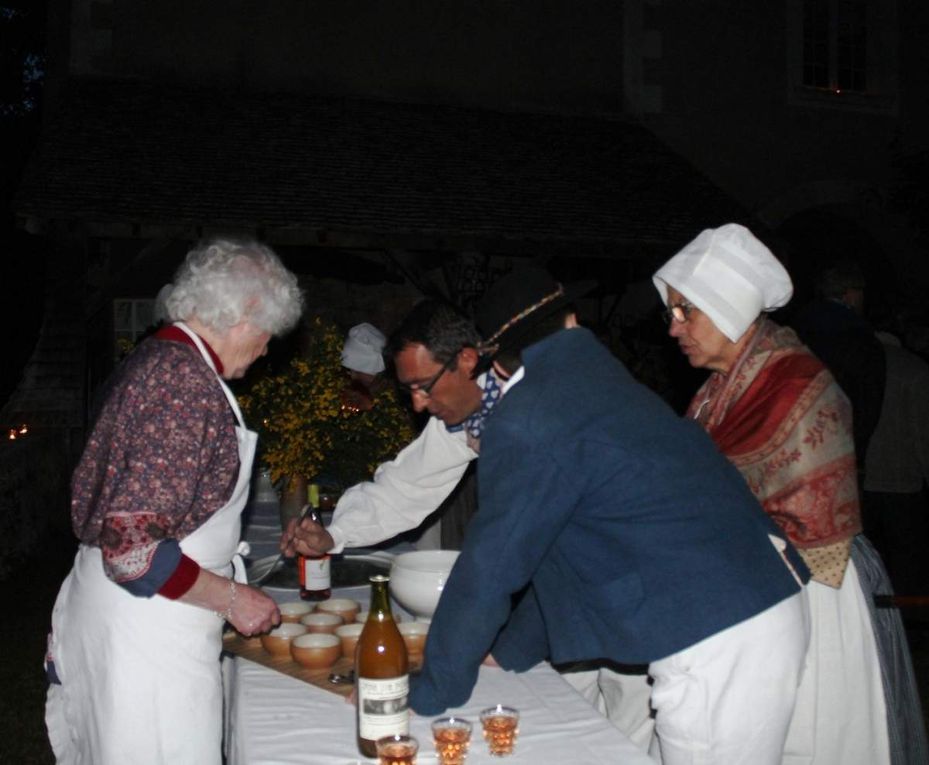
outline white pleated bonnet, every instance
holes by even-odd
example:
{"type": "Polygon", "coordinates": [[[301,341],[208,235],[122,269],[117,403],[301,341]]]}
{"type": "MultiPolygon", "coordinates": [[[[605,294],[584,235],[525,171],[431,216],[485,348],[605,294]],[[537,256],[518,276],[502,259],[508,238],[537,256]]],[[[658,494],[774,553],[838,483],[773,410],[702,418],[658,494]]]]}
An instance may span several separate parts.
{"type": "Polygon", "coordinates": [[[386,369],[382,353],[386,343],[386,338],[377,328],[368,323],[362,323],[353,327],[349,331],[343,346],[341,357],[342,365],[351,370],[368,374],[376,375],[386,369]]]}
{"type": "Polygon", "coordinates": [[[786,305],[794,292],[790,276],[770,250],[742,225],[730,223],[715,229],[706,229],[655,272],[653,281],[666,307],[668,302],[668,287],[673,288],[711,319],[717,328],[733,342],[737,342],[762,311],[771,311],[786,305]]]}

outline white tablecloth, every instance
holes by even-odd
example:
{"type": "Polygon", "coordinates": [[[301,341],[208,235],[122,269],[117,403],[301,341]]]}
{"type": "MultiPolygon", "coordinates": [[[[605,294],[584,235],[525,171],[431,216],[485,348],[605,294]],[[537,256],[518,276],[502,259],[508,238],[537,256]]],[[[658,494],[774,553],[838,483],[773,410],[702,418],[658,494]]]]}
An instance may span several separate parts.
{"type": "MultiPolygon", "coordinates": [[[[351,765],[372,761],[361,758],[355,745],[355,707],[338,696],[243,659],[236,659],[230,691],[230,715],[227,752],[229,765],[351,765]]],[[[521,714],[520,732],[516,750],[506,762],[561,765],[654,765],[653,761],[630,743],[626,737],[593,709],[550,666],[542,664],[526,673],[517,674],[482,666],[477,685],[467,705],[451,711],[476,723],[468,765],[499,764],[501,759],[491,757],[480,735],[479,710],[500,703],[518,708],[521,714]]],[[[430,719],[412,715],[410,732],[420,740],[419,764],[436,762],[429,729],[430,719]]]]}
{"type": "MultiPolygon", "coordinates": [[[[226,659],[226,742],[228,765],[353,765],[372,761],[360,757],[355,742],[355,708],[339,696],[241,658],[226,659]]],[[[515,753],[504,762],[562,765],[654,765],[653,761],[631,743],[625,735],[607,721],[547,664],[540,664],[529,672],[517,674],[490,667],[481,667],[478,683],[467,705],[447,712],[470,719],[476,725],[468,765],[501,762],[489,755],[480,734],[479,710],[499,703],[520,709],[520,734],[515,753]]],[[[419,764],[436,763],[427,717],[411,716],[411,733],[420,740],[419,764]]],[[[280,532],[272,523],[262,524],[263,518],[253,517],[254,523],[247,529],[246,538],[268,555],[270,540],[280,532]]],[[[338,591],[339,595],[368,603],[367,587],[338,591]]],[[[271,592],[278,602],[296,599],[298,593],[271,592]]]]}

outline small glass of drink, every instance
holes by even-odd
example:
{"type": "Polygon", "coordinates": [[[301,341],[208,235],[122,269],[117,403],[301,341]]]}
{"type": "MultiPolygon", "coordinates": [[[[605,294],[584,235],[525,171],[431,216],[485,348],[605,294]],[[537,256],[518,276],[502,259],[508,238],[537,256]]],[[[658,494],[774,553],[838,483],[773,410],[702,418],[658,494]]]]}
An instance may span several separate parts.
{"type": "Polygon", "coordinates": [[[490,754],[494,756],[504,756],[512,754],[518,734],[519,711],[511,707],[499,705],[482,710],[480,717],[483,727],[483,735],[488,744],[490,754]]]}
{"type": "Polygon", "coordinates": [[[416,755],[418,751],[418,742],[412,735],[397,734],[383,737],[376,741],[376,749],[379,760],[379,765],[416,765],[416,755]]]}
{"type": "Polygon", "coordinates": [[[466,719],[453,717],[442,717],[433,721],[431,725],[435,745],[440,765],[463,765],[467,756],[472,729],[472,723],[466,719]]]}

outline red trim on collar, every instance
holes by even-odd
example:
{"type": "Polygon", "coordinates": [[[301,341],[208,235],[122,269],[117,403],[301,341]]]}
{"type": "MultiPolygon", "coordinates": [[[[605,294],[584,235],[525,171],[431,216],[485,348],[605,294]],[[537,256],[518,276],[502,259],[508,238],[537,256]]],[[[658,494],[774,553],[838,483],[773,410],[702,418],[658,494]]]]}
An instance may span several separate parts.
{"type": "MultiPolygon", "coordinates": [[[[154,336],[157,339],[178,342],[186,344],[196,349],[197,346],[187,333],[175,325],[168,325],[158,330],[154,336]]],[[[217,373],[221,376],[224,370],[223,364],[218,356],[206,340],[198,335],[203,343],[211,358],[216,368],[217,373]]]]}

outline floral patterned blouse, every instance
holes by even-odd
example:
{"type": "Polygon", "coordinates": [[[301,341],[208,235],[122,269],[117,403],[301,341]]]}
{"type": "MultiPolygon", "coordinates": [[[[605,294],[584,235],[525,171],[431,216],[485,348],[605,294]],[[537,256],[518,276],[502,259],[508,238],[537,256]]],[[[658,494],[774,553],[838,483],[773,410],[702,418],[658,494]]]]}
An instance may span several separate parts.
{"type": "Polygon", "coordinates": [[[74,531],[82,543],[101,547],[107,576],[138,596],[150,596],[160,591],[179,570],[187,570],[188,588],[199,569],[180,551],[179,542],[205,522],[229,500],[236,482],[239,466],[234,416],[215,375],[198,351],[178,329],[169,326],[141,343],[114,373],[109,383],[108,395],[72,479],[71,513],[74,531]]]}

